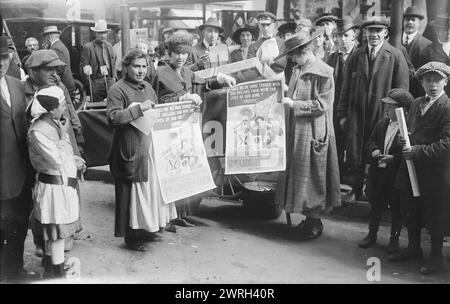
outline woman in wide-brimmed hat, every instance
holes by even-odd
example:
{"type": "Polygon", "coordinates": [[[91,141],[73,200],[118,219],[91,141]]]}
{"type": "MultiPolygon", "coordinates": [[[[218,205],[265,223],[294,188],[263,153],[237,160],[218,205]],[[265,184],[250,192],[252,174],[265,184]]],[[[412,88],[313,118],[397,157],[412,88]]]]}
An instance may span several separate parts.
{"type": "Polygon", "coordinates": [[[245,24],[237,29],[232,35],[232,40],[237,44],[241,46],[230,53],[230,62],[235,62],[247,59],[248,57],[248,49],[251,43],[258,38],[258,31],[256,27],[249,24],[245,24]]]}
{"type": "Polygon", "coordinates": [[[324,32],[320,29],[312,35],[305,32],[299,32],[285,42],[286,50],[279,57],[288,55],[297,65],[294,67],[292,76],[290,80],[288,94],[282,101],[289,108],[287,134],[287,149],[288,167],[280,176],[276,197],[276,203],[283,207],[286,213],[303,213],[307,217],[297,228],[302,240],[314,239],[321,235],[323,228],[321,217],[323,211],[339,206],[341,201],[339,173],[332,116],[334,96],[334,90],[333,69],[315,56],[312,50],[312,42],[324,32]]]}

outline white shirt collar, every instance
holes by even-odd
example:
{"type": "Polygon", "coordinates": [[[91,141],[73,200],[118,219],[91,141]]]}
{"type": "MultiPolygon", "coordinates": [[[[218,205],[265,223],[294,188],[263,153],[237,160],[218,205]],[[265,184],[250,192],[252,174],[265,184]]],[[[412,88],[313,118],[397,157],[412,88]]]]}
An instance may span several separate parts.
{"type": "Polygon", "coordinates": [[[54,41],[51,43],[51,45],[52,47],[54,43],[60,40],[61,39],[58,39],[54,41]]]}
{"type": "Polygon", "coordinates": [[[426,94],[425,97],[429,97],[430,99],[429,105],[430,103],[430,105],[436,101],[441,97],[442,97],[442,96],[445,92],[445,90],[444,90],[437,96],[438,97],[432,98],[426,94]]]}
{"type": "Polygon", "coordinates": [[[7,83],[6,81],[6,77],[2,77],[1,79],[0,77],[0,92],[2,96],[5,100],[9,107],[11,107],[11,99],[7,83]]]}
{"type": "MultiPolygon", "coordinates": [[[[204,38],[203,42],[204,46],[208,49],[210,46],[210,45],[204,38]]],[[[212,46],[215,46],[217,45],[217,43],[214,45],[212,46]]]]}
{"type": "Polygon", "coordinates": [[[382,46],[384,45],[385,41],[384,42],[375,47],[373,47],[369,45],[368,44],[369,51],[369,55],[370,53],[372,48],[376,49],[374,50],[374,54],[376,57],[378,53],[382,46]]]}
{"type": "Polygon", "coordinates": [[[415,32],[411,34],[406,34],[404,31],[403,36],[403,43],[405,43],[407,35],[408,37],[408,44],[411,44],[412,40],[417,36],[418,32],[415,32]]]}

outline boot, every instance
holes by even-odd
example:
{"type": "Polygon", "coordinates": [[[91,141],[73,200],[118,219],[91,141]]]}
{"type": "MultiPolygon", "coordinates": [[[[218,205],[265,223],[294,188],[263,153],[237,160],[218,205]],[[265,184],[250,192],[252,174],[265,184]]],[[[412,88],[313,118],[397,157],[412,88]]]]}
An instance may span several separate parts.
{"type": "Polygon", "coordinates": [[[298,229],[299,233],[299,238],[304,241],[314,239],[318,237],[322,234],[323,230],[323,225],[320,219],[315,219],[308,217],[307,217],[302,226],[302,223],[300,224],[298,229]]]}
{"type": "Polygon", "coordinates": [[[358,244],[359,247],[365,249],[370,247],[374,244],[376,243],[377,237],[377,233],[372,232],[370,231],[366,237],[358,244]]]}
{"type": "Polygon", "coordinates": [[[44,272],[43,277],[45,278],[49,278],[49,279],[54,277],[53,264],[52,266],[51,257],[48,255],[44,255],[44,256],[42,259],[41,264],[44,268],[44,272]]]}
{"type": "Polygon", "coordinates": [[[54,277],[57,278],[65,278],[65,276],[64,263],[60,263],[62,264],[52,265],[53,267],[54,277]]]}

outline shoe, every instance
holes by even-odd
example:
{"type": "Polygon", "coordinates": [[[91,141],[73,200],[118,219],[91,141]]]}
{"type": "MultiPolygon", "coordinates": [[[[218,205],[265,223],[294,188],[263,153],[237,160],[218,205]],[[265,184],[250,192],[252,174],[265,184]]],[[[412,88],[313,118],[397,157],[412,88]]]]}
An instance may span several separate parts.
{"type": "Polygon", "coordinates": [[[74,240],[84,240],[90,238],[90,236],[89,232],[88,232],[84,229],[79,232],[75,233],[73,237],[74,240]]]}
{"type": "Polygon", "coordinates": [[[358,245],[358,247],[365,249],[366,249],[370,247],[377,242],[377,238],[376,234],[369,233],[358,245]]]}
{"type": "Polygon", "coordinates": [[[438,256],[440,257],[434,257],[427,260],[425,264],[419,270],[421,274],[426,275],[434,274],[444,269],[444,260],[443,256],[438,256]]]}
{"type": "Polygon", "coordinates": [[[148,246],[144,243],[138,242],[127,242],[126,244],[128,249],[141,252],[145,252],[149,250],[148,246]]]}
{"type": "Polygon", "coordinates": [[[391,254],[388,259],[392,262],[401,262],[413,260],[417,260],[422,259],[423,256],[422,249],[414,249],[406,248],[406,249],[398,251],[397,253],[391,254]]]}
{"type": "Polygon", "coordinates": [[[54,278],[65,278],[65,276],[64,263],[60,263],[62,264],[52,265],[53,267],[54,278]]]}
{"type": "Polygon", "coordinates": [[[74,241],[74,237],[72,236],[65,238],[64,241],[64,252],[68,252],[73,249],[74,244],[73,239],[74,241]]]}
{"type": "Polygon", "coordinates": [[[323,230],[323,225],[320,219],[319,220],[315,220],[311,219],[312,220],[306,220],[304,224],[301,223],[298,228],[300,236],[299,235],[300,240],[304,240],[305,241],[314,239],[318,237],[322,234],[323,230]]]}
{"type": "Polygon", "coordinates": [[[162,241],[162,237],[156,234],[145,230],[141,230],[143,231],[139,231],[139,235],[138,238],[144,242],[155,242],[162,241]]]}
{"type": "Polygon", "coordinates": [[[178,218],[173,220],[172,219],[171,223],[178,226],[185,227],[194,227],[196,226],[186,221],[186,220],[182,218],[178,218]]]}
{"type": "Polygon", "coordinates": [[[176,228],[174,224],[170,223],[169,223],[167,227],[164,229],[169,232],[176,233],[176,228]]]}
{"type": "Polygon", "coordinates": [[[399,238],[397,237],[390,237],[389,246],[388,244],[387,252],[388,254],[392,254],[398,252],[400,249],[399,242],[399,238]]]}

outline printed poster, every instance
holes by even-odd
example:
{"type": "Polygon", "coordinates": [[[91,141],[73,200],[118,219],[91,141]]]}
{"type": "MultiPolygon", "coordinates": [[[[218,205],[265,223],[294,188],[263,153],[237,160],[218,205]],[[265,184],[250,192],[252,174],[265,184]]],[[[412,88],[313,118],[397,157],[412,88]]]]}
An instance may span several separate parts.
{"type": "Polygon", "coordinates": [[[154,146],[154,152],[156,169],[163,198],[165,203],[170,203],[209,190],[216,188],[211,173],[204,148],[200,126],[200,120],[201,114],[196,106],[190,101],[184,102],[170,103],[158,105],[154,108],[158,109],[160,114],[152,130],[152,134],[154,146]]]}
{"type": "Polygon", "coordinates": [[[225,161],[225,174],[243,174],[282,171],[286,169],[286,141],[285,118],[285,110],[281,101],[283,94],[281,80],[261,80],[240,84],[230,89],[227,96],[226,150],[225,161]]]}

